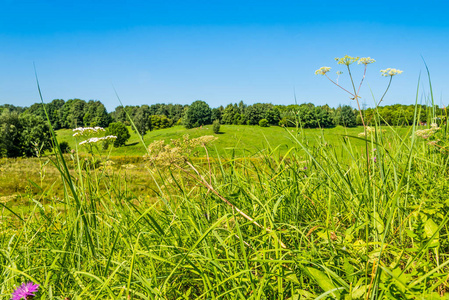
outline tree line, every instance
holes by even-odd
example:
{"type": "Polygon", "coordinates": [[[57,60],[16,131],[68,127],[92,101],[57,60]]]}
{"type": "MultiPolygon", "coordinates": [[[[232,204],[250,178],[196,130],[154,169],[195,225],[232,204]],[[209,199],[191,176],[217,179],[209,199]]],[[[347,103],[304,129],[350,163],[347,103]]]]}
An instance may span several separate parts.
{"type": "MultiPolygon", "coordinates": [[[[189,105],[173,104],[159,104],[135,106],[119,106],[109,113],[100,101],[76,99],[65,100],[56,99],[43,105],[37,102],[29,107],[21,107],[8,104],[0,105],[0,157],[7,157],[30,156],[35,154],[38,146],[42,152],[51,148],[49,129],[44,106],[53,129],[73,129],[79,127],[93,127],[98,126],[116,128],[120,127],[123,133],[123,125],[135,127],[139,133],[143,135],[150,131],[170,127],[174,125],[182,125],[188,128],[192,128],[210,124],[276,126],[312,128],[326,128],[340,125],[347,127],[363,125],[358,111],[349,106],[345,105],[332,108],[327,105],[317,106],[311,103],[284,105],[276,105],[269,103],[256,103],[249,106],[242,101],[214,108],[210,107],[206,102],[198,100],[189,105]]],[[[415,105],[406,105],[396,104],[387,106],[378,107],[376,112],[372,107],[362,110],[365,121],[373,122],[375,114],[381,118],[375,118],[382,124],[388,124],[397,126],[410,125],[414,122],[415,105]]],[[[420,105],[419,122],[428,122],[428,108],[424,105],[420,105]]],[[[443,109],[436,107],[436,115],[444,116],[443,109]]],[[[120,146],[126,143],[126,139],[122,142],[116,142],[113,146],[120,146]]]]}

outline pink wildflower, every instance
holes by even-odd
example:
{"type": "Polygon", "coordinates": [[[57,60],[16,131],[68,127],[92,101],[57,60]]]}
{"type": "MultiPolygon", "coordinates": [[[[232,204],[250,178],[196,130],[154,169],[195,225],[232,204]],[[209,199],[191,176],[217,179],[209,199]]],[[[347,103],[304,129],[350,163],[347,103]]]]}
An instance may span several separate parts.
{"type": "Polygon", "coordinates": [[[16,289],[13,291],[11,300],[32,299],[35,295],[34,293],[38,292],[39,284],[35,284],[32,282],[27,282],[29,283],[24,283],[16,289]]]}

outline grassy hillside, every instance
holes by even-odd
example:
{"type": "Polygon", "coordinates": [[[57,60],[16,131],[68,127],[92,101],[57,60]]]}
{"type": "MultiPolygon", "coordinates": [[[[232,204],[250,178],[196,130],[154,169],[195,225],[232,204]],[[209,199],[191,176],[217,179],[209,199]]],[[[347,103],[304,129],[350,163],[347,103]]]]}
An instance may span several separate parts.
{"type": "MultiPolygon", "coordinates": [[[[148,132],[143,138],[146,145],[158,140],[163,139],[166,141],[179,138],[187,134],[192,138],[207,135],[213,135],[218,138],[212,145],[220,156],[225,156],[229,155],[234,151],[237,156],[246,156],[255,154],[268,148],[278,148],[280,154],[285,154],[287,150],[295,145],[292,139],[292,135],[297,136],[299,140],[306,142],[311,146],[316,146],[323,141],[335,147],[341,146],[343,142],[344,136],[356,136],[363,131],[363,127],[347,128],[339,126],[334,128],[322,129],[308,129],[284,128],[275,126],[266,128],[255,126],[231,125],[222,125],[219,134],[214,134],[211,125],[200,128],[186,129],[181,126],[177,126],[170,128],[148,132]]],[[[112,149],[111,156],[118,156],[127,155],[130,156],[140,156],[145,154],[146,150],[140,142],[138,135],[129,127],[131,137],[126,146],[112,149]]],[[[67,141],[73,150],[76,146],[76,141],[71,130],[64,129],[57,131],[59,141],[67,141]]],[[[388,129],[388,134],[393,135],[398,134],[403,135],[407,131],[406,127],[396,129],[388,129]]],[[[352,144],[362,146],[363,142],[357,139],[353,139],[352,144]]],[[[80,152],[86,151],[82,146],[79,149],[80,152]]],[[[83,140],[79,138],[78,143],[83,140]]]]}

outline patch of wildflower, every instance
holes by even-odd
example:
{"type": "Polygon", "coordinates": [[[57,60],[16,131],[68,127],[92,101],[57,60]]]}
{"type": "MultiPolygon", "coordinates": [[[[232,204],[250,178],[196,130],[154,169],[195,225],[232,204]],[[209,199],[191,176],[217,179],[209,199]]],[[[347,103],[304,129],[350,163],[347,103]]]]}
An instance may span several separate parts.
{"type": "Polygon", "coordinates": [[[127,164],[120,166],[125,169],[135,169],[137,166],[133,164],[127,164]]]}
{"type": "MultiPolygon", "coordinates": [[[[372,136],[370,135],[376,132],[376,129],[373,127],[367,126],[366,129],[366,133],[365,131],[358,134],[359,137],[365,137],[365,136],[367,137],[372,136]]],[[[386,132],[386,130],[381,130],[382,132],[386,132]]]]}
{"type": "Polygon", "coordinates": [[[111,135],[103,137],[96,137],[90,138],[79,143],[79,145],[87,144],[96,143],[100,141],[114,140],[118,137],[111,135]]]}
{"type": "Polygon", "coordinates": [[[181,138],[177,139],[172,139],[168,144],[163,140],[156,141],[152,143],[148,146],[148,154],[144,156],[148,160],[153,163],[160,166],[169,166],[173,164],[180,164],[185,161],[189,156],[194,155],[197,148],[201,146],[205,146],[209,143],[215,141],[217,138],[213,136],[204,136],[196,138],[189,139],[189,135],[185,135],[181,138]]]}
{"type": "Polygon", "coordinates": [[[363,57],[358,60],[358,64],[364,64],[366,66],[368,64],[374,63],[375,61],[375,60],[369,57],[363,57]]]}
{"type": "Polygon", "coordinates": [[[353,63],[359,60],[359,57],[353,57],[346,55],[344,57],[340,58],[335,58],[338,64],[342,64],[348,66],[353,63]]]}
{"type": "Polygon", "coordinates": [[[111,160],[107,160],[103,163],[102,164],[102,165],[107,166],[112,166],[116,164],[111,160]]]}
{"type": "Polygon", "coordinates": [[[388,68],[384,70],[379,71],[382,73],[381,75],[386,77],[391,76],[391,77],[402,73],[403,71],[396,69],[392,68],[388,68]]]}
{"type": "Polygon", "coordinates": [[[420,137],[424,139],[427,139],[433,136],[437,131],[441,129],[437,124],[433,123],[431,124],[431,128],[428,129],[418,130],[415,132],[416,136],[420,137]]]}
{"type": "Polygon", "coordinates": [[[18,300],[25,299],[23,300],[31,299],[35,297],[35,293],[37,292],[39,288],[39,284],[35,284],[32,282],[27,282],[29,283],[24,283],[16,289],[13,291],[11,300],[18,300]]]}
{"type": "Polygon", "coordinates": [[[190,153],[196,148],[202,146],[204,146],[216,140],[217,138],[213,136],[208,135],[195,138],[189,139],[189,135],[184,135],[182,138],[178,139],[172,139],[171,141],[175,146],[176,147],[185,147],[188,152],[190,153]]]}
{"type": "Polygon", "coordinates": [[[319,68],[319,69],[315,71],[315,75],[324,75],[331,70],[331,67],[323,67],[319,68]]]}
{"type": "Polygon", "coordinates": [[[100,133],[105,131],[105,129],[101,127],[79,127],[72,130],[76,133],[74,133],[73,136],[89,136],[100,133]]]}

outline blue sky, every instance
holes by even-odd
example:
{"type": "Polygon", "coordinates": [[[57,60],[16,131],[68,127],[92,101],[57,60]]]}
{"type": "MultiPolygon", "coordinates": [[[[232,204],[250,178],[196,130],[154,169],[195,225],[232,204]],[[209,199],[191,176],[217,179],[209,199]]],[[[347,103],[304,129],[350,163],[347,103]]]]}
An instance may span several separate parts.
{"type": "MultiPolygon", "coordinates": [[[[321,66],[332,66],[331,77],[336,77],[335,71],[343,69],[335,63],[334,58],[347,55],[358,56],[370,56],[378,61],[369,67],[366,80],[361,93],[362,101],[369,105],[373,104],[373,96],[378,99],[389,81],[378,71],[389,67],[401,69],[404,73],[394,78],[392,86],[383,104],[405,103],[412,104],[415,99],[418,76],[422,71],[422,88],[419,101],[424,101],[429,90],[422,55],[430,68],[436,103],[446,105],[449,92],[446,71],[449,65],[449,5],[444,1],[427,1],[425,5],[416,1],[374,1],[363,4],[359,1],[336,2],[332,1],[72,1],[0,1],[0,104],[8,103],[25,107],[39,101],[34,75],[33,62],[36,66],[45,101],[74,98],[101,100],[111,112],[119,103],[113,91],[113,85],[124,103],[134,105],[160,103],[175,103],[188,104],[198,99],[204,100],[214,107],[242,100],[246,103],[269,102],[276,104],[290,104],[296,101],[335,106],[343,104],[355,105],[346,94],[322,77],[313,74],[321,66]]],[[[354,65],[354,76],[361,76],[362,67],[354,65]]],[[[346,71],[339,80],[347,87],[346,71]]]]}

